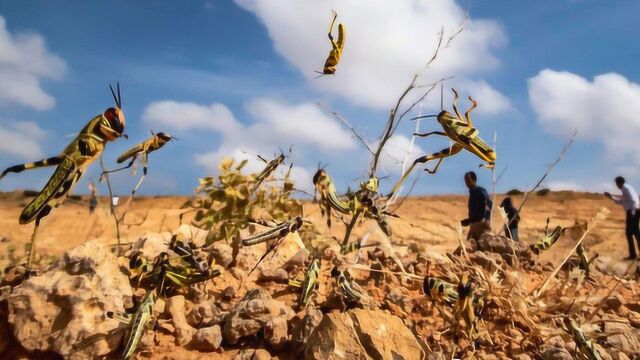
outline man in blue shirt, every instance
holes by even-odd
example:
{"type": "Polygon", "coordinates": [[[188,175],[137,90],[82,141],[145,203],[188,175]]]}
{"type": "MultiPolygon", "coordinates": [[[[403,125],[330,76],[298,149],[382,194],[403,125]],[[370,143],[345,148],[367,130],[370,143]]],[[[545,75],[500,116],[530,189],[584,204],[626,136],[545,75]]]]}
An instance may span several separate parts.
{"type": "Polygon", "coordinates": [[[490,226],[491,210],[493,204],[487,191],[483,187],[477,186],[477,175],[472,171],[466,172],[464,178],[466,186],[469,188],[468,211],[468,218],[461,221],[461,226],[469,226],[469,230],[467,240],[471,239],[478,240],[482,234],[489,232],[491,230],[490,226]]]}

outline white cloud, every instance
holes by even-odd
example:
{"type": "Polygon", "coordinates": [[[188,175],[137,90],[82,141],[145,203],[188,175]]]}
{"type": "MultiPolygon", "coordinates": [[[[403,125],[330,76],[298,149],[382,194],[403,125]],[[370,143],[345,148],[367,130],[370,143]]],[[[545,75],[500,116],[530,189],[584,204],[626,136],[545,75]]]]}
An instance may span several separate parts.
{"type": "MultiPolygon", "coordinates": [[[[355,150],[356,144],[349,132],[343,129],[335,120],[324,113],[316,104],[308,103],[293,105],[277,100],[266,98],[258,98],[247,103],[246,108],[253,121],[247,125],[240,123],[226,106],[217,103],[210,106],[170,101],[155,102],[148,105],[143,114],[143,120],[152,126],[156,126],[169,130],[210,130],[220,134],[221,140],[217,149],[204,153],[196,154],[195,161],[211,172],[216,172],[219,162],[226,157],[231,157],[239,161],[249,159],[246,169],[253,172],[260,169],[265,165],[257,159],[257,155],[268,157],[281,149],[285,151],[290,146],[294,149],[293,156],[302,158],[306,152],[317,151],[333,152],[355,150]]],[[[296,165],[292,170],[291,176],[304,190],[309,190],[312,185],[310,171],[296,165]]]]}
{"type": "Polygon", "coordinates": [[[640,119],[637,115],[637,110],[640,106],[640,85],[629,81],[625,77],[615,73],[609,73],[596,76],[590,81],[576,74],[545,69],[528,81],[530,103],[537,115],[539,123],[551,134],[564,137],[577,130],[581,139],[593,140],[603,144],[607,155],[615,162],[622,163],[630,160],[640,165],[640,144],[637,140],[640,129],[640,119]]]}
{"type": "Polygon", "coordinates": [[[412,145],[411,139],[406,137],[403,135],[393,135],[388,141],[384,148],[380,158],[380,166],[388,174],[400,175],[402,173],[403,161],[404,163],[404,170],[406,171],[415,159],[425,154],[425,151],[418,145],[414,142],[412,145]]]}
{"type": "Polygon", "coordinates": [[[36,123],[24,121],[20,122],[16,121],[10,121],[2,120],[0,123],[0,153],[8,154],[24,160],[34,161],[43,157],[43,152],[40,145],[46,136],[45,131],[40,128],[36,123]]]}
{"type": "Polygon", "coordinates": [[[52,108],[56,101],[41,88],[40,82],[41,78],[60,79],[66,70],[65,62],[60,58],[47,50],[44,38],[37,34],[22,34],[12,35],[7,29],[5,19],[0,15],[0,105],[13,104],[30,107],[39,110],[44,110],[52,108]]]}
{"type": "MultiPolygon", "coordinates": [[[[432,55],[437,43],[437,35],[443,27],[447,37],[457,30],[466,13],[454,0],[433,1],[429,0],[413,0],[388,2],[384,0],[368,0],[365,5],[356,0],[301,2],[290,0],[268,2],[252,0],[235,0],[239,5],[252,12],[264,23],[277,51],[307,78],[312,87],[344,97],[353,103],[370,107],[387,109],[391,107],[414,73],[424,67],[425,63],[432,55]],[[344,52],[335,76],[313,79],[316,75],[313,70],[320,70],[330,49],[327,32],[333,8],[339,13],[338,22],[342,22],[346,29],[346,39],[344,52]]],[[[425,74],[422,84],[443,77],[455,75],[457,79],[469,79],[483,72],[497,68],[499,62],[493,51],[507,42],[504,30],[495,21],[468,19],[464,26],[464,30],[451,46],[442,52],[441,56],[425,74]]],[[[505,107],[505,97],[485,83],[471,83],[492,101],[498,99],[500,108],[505,107]]]]}
{"type": "Polygon", "coordinates": [[[183,131],[197,129],[204,129],[222,132],[226,134],[239,130],[241,126],[227,107],[219,103],[215,103],[209,106],[205,106],[192,103],[177,102],[169,100],[152,103],[146,107],[143,113],[142,118],[145,122],[152,126],[162,129],[170,129],[179,131],[183,131]]]}

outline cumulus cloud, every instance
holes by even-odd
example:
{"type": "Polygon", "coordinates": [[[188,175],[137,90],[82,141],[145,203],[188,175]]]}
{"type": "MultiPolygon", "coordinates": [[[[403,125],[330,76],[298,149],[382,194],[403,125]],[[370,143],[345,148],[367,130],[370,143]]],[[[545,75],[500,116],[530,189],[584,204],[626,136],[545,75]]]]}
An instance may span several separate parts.
{"type": "Polygon", "coordinates": [[[640,85],[629,81],[624,76],[614,73],[609,73],[596,76],[590,81],[576,74],[546,69],[528,80],[530,103],[537,115],[539,123],[551,134],[565,137],[577,129],[580,138],[597,141],[603,144],[606,152],[613,160],[622,163],[631,160],[640,165],[640,144],[637,140],[637,135],[640,131],[640,119],[636,114],[640,104],[640,85]]]}
{"type": "MultiPolygon", "coordinates": [[[[253,0],[235,0],[239,5],[256,15],[264,24],[274,44],[275,50],[304,75],[313,87],[345,98],[353,103],[374,108],[390,108],[415,72],[421,69],[432,55],[437,43],[438,34],[443,28],[447,37],[456,31],[465,16],[465,11],[453,0],[432,1],[428,0],[413,0],[389,2],[382,0],[367,1],[365,12],[361,2],[355,0],[303,2],[292,0],[269,2],[253,0]],[[343,56],[335,77],[315,78],[314,70],[320,70],[330,49],[327,32],[333,8],[339,13],[338,21],[346,26],[346,42],[343,56]]],[[[426,73],[422,81],[426,83],[443,77],[455,75],[457,79],[470,79],[486,71],[494,69],[500,64],[493,50],[506,43],[505,31],[494,21],[479,19],[467,19],[464,30],[426,73]]],[[[485,83],[468,82],[492,101],[499,99],[498,108],[506,107],[505,97],[485,83]]]]}
{"type": "Polygon", "coordinates": [[[403,163],[405,172],[416,158],[425,154],[425,151],[418,145],[409,138],[403,135],[393,135],[388,141],[384,148],[380,158],[380,166],[388,174],[400,175],[403,171],[403,163]]]}
{"type": "Polygon", "coordinates": [[[66,69],[65,61],[47,50],[44,38],[37,34],[22,34],[12,35],[7,29],[5,19],[0,15],[0,107],[9,104],[15,104],[41,110],[46,110],[54,107],[55,99],[41,88],[40,80],[43,78],[60,79],[66,69]]]}
{"type": "Polygon", "coordinates": [[[23,160],[28,160],[32,161],[43,157],[43,152],[40,145],[46,136],[46,132],[42,129],[35,122],[2,120],[0,123],[0,153],[2,153],[17,157],[23,160]]]}
{"type": "MultiPolygon", "coordinates": [[[[217,133],[222,137],[219,146],[213,151],[197,154],[194,161],[212,172],[216,172],[219,162],[226,157],[231,157],[239,161],[248,159],[247,170],[254,171],[261,169],[264,165],[256,156],[261,155],[267,157],[285,147],[291,146],[295,150],[294,156],[303,156],[304,152],[317,151],[329,152],[354,150],[356,145],[350,134],[333,119],[323,112],[316,104],[308,103],[293,105],[278,100],[267,98],[253,99],[246,104],[246,109],[252,120],[250,124],[245,125],[237,120],[233,114],[225,105],[217,103],[210,106],[170,101],[162,101],[151,103],[143,113],[143,119],[147,124],[164,129],[181,131],[194,130],[209,130],[217,133]]],[[[292,178],[309,189],[312,174],[306,169],[297,166],[292,169],[292,178]]]]}
{"type": "Polygon", "coordinates": [[[202,129],[222,132],[223,133],[231,133],[240,129],[239,124],[232,113],[225,105],[218,103],[213,104],[209,106],[205,106],[193,103],[179,102],[168,100],[151,103],[145,109],[142,116],[143,120],[150,125],[155,127],[172,129],[177,131],[198,130],[202,129]]]}

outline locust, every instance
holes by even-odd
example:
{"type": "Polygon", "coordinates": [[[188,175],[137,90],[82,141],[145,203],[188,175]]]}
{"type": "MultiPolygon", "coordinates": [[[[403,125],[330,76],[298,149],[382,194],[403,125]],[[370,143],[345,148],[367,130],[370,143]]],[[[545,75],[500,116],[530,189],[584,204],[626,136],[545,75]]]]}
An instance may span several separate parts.
{"type": "Polygon", "coordinates": [[[100,176],[100,181],[106,175],[131,168],[140,155],[143,166],[143,175],[138,182],[132,191],[127,202],[125,209],[127,209],[133,197],[143,182],[148,172],[148,157],[151,152],[158,150],[171,140],[176,140],[178,139],[165,132],[160,132],[156,134],[152,132],[152,136],[144,141],[132,147],[120,155],[117,159],[117,163],[120,164],[128,160],[130,160],[127,165],[116,169],[104,171],[100,176]]]}
{"type": "Polygon", "coordinates": [[[125,360],[129,359],[133,356],[140,341],[153,315],[153,308],[158,296],[155,288],[147,293],[139,305],[133,316],[129,316],[122,314],[116,314],[112,312],[107,312],[107,316],[113,319],[115,319],[129,326],[129,331],[125,345],[122,358],[125,360]]]}
{"type": "Polygon", "coordinates": [[[181,260],[184,258],[179,256],[175,258],[170,257],[168,253],[164,252],[158,255],[154,261],[150,262],[141,256],[141,253],[137,253],[132,256],[130,260],[130,267],[136,275],[139,283],[148,277],[152,288],[160,287],[160,291],[165,290],[165,280],[169,280],[169,284],[179,287],[185,287],[214,278],[220,275],[220,270],[208,268],[202,270],[200,264],[196,267],[190,265],[189,262],[184,261],[176,262],[176,260],[181,260]]]}
{"type": "Polygon", "coordinates": [[[428,274],[424,279],[423,286],[423,290],[426,295],[433,299],[444,303],[448,305],[453,306],[457,301],[459,296],[456,287],[452,284],[438,278],[430,277],[428,274]]]}
{"type": "Polygon", "coordinates": [[[301,308],[305,307],[309,302],[313,293],[317,290],[319,285],[320,261],[317,259],[313,259],[308,268],[305,274],[305,278],[302,282],[297,280],[289,280],[289,286],[298,287],[302,288],[302,292],[297,305],[301,308]]]}
{"type": "Polygon", "coordinates": [[[337,18],[337,13],[333,10],[333,16],[328,34],[328,37],[331,43],[332,48],[325,62],[322,72],[316,71],[319,75],[317,76],[320,77],[326,75],[335,75],[336,68],[340,60],[343,51],[345,40],[345,32],[343,24],[338,24],[338,38],[336,42],[332,34],[334,25],[337,18]]]}
{"type": "Polygon", "coordinates": [[[255,177],[256,182],[251,191],[254,192],[262,183],[268,177],[284,162],[285,158],[285,154],[281,154],[273,159],[268,161],[260,156],[257,157],[266,164],[265,168],[255,177]]]}
{"type": "Polygon", "coordinates": [[[377,222],[380,228],[387,236],[391,236],[391,229],[386,220],[387,213],[381,210],[376,206],[374,201],[377,195],[379,182],[377,178],[373,177],[360,184],[360,188],[356,193],[352,194],[347,201],[342,200],[337,194],[333,180],[324,169],[319,169],[313,177],[313,182],[319,195],[319,203],[322,215],[327,215],[327,226],[331,228],[331,211],[334,210],[343,215],[350,215],[351,219],[347,227],[343,241],[341,245],[344,247],[348,244],[351,232],[357,222],[361,217],[373,219],[377,222]]]}
{"type": "Polygon", "coordinates": [[[568,317],[565,317],[563,320],[566,327],[573,338],[576,346],[577,350],[582,357],[588,360],[602,360],[602,357],[599,352],[595,347],[593,343],[587,336],[584,331],[580,328],[576,322],[568,317]]]}
{"type": "Polygon", "coordinates": [[[475,302],[473,288],[473,282],[469,279],[467,274],[464,274],[457,287],[458,298],[454,306],[454,319],[455,323],[454,327],[457,327],[460,320],[464,320],[466,327],[466,331],[469,338],[472,342],[476,341],[478,336],[477,327],[477,314],[474,305],[475,302]]]}
{"type": "Polygon", "coordinates": [[[365,295],[358,289],[354,288],[353,283],[350,282],[343,271],[339,270],[336,265],[331,272],[331,277],[335,279],[341,290],[346,302],[350,304],[358,304],[365,295]]]}
{"type": "Polygon", "coordinates": [[[107,108],[104,112],[92,118],[59,155],[34,162],[16,165],[7,168],[0,175],[0,180],[9,173],[19,173],[25,170],[51,166],[57,166],[53,174],[40,192],[23,210],[19,218],[19,224],[26,224],[35,220],[35,225],[31,238],[29,250],[27,256],[27,273],[28,275],[35,252],[35,244],[37,232],[41,220],[49,214],[53,208],[58,206],[64,202],[89,165],[99,157],[105,149],[106,143],[114,141],[124,135],[125,117],[122,108],[120,87],[117,83],[117,93],[110,85],[110,90],[116,106],[107,108]]]}
{"type": "Polygon", "coordinates": [[[549,226],[550,218],[547,218],[546,222],[545,231],[545,235],[541,238],[535,243],[530,245],[530,250],[537,255],[538,255],[543,251],[547,250],[553,245],[557,242],[561,235],[563,235],[567,229],[560,226],[556,226],[553,231],[549,232],[548,230],[549,226]]]}
{"type": "Polygon", "coordinates": [[[432,175],[436,173],[443,159],[453,156],[465,149],[488,164],[480,166],[489,168],[493,168],[497,157],[496,152],[483,141],[479,136],[479,131],[473,125],[470,114],[477,106],[477,102],[471,97],[468,97],[472,105],[465,113],[463,118],[457,107],[458,98],[458,94],[456,90],[452,89],[454,95],[453,106],[454,115],[444,109],[438,115],[427,115],[415,117],[412,120],[435,117],[444,131],[432,131],[424,133],[414,133],[414,136],[425,138],[434,135],[446,137],[452,141],[452,145],[435,153],[425,155],[415,159],[411,166],[403,175],[393,188],[389,196],[394,194],[418,164],[423,164],[433,160],[439,160],[433,169],[424,168],[424,170],[432,175]]]}
{"type": "Polygon", "coordinates": [[[241,240],[242,246],[251,246],[270,241],[274,241],[267,249],[267,250],[259,259],[250,272],[251,274],[266,257],[269,254],[279,246],[287,235],[298,231],[302,228],[304,221],[302,217],[298,216],[296,218],[279,223],[274,227],[261,233],[255,235],[251,237],[241,240]]]}
{"type": "Polygon", "coordinates": [[[600,255],[596,253],[593,257],[589,258],[589,256],[581,243],[580,243],[576,249],[576,252],[578,256],[578,268],[584,272],[586,277],[589,278],[590,276],[590,269],[591,263],[595,261],[600,255]]]}

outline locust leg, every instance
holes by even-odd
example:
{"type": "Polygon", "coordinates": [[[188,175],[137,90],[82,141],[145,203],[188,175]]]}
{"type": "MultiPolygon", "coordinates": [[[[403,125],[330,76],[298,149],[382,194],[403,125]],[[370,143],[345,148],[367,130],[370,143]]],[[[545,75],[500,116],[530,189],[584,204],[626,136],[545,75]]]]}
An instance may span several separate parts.
{"type": "Polygon", "coordinates": [[[107,170],[102,172],[99,178],[99,182],[101,182],[104,176],[109,174],[117,172],[131,168],[134,163],[136,159],[136,157],[134,157],[127,165],[120,168],[118,168],[111,170],[107,170]]]}
{"type": "Polygon", "coordinates": [[[350,235],[359,217],[362,213],[362,210],[357,210],[354,214],[351,220],[346,229],[345,236],[343,240],[342,245],[343,246],[347,245],[350,237],[350,235]]]}
{"type": "Polygon", "coordinates": [[[39,229],[41,219],[45,217],[50,213],[51,209],[51,205],[46,205],[37,216],[35,223],[33,232],[31,237],[29,249],[27,253],[27,264],[25,274],[29,275],[31,268],[32,261],[35,256],[35,249],[38,229],[39,229]]]}
{"type": "Polygon", "coordinates": [[[448,135],[444,132],[440,131],[430,131],[432,132],[422,133],[415,133],[412,135],[419,137],[427,137],[431,135],[435,135],[446,136],[448,135]]]}
{"type": "Polygon", "coordinates": [[[465,118],[467,122],[468,127],[472,127],[472,121],[470,117],[470,112],[476,108],[477,107],[477,103],[474,99],[469,96],[468,99],[471,101],[472,105],[465,113],[465,118]]]}
{"type": "Polygon", "coordinates": [[[145,151],[142,155],[143,170],[143,174],[130,194],[130,195],[127,201],[122,217],[123,218],[128,210],[135,194],[139,188],[142,184],[147,174],[148,168],[148,155],[145,151]]]}
{"type": "Polygon", "coordinates": [[[59,165],[64,158],[60,156],[56,156],[30,163],[26,163],[12,166],[5,169],[0,175],[1,180],[6,174],[11,173],[19,173],[25,170],[27,170],[44,167],[59,165]]]}
{"type": "Polygon", "coordinates": [[[337,44],[336,44],[332,35],[333,28],[336,20],[337,18],[337,14],[334,10],[333,15],[333,17],[328,34],[328,38],[329,38],[334,48],[337,48],[337,44]]]}
{"type": "Polygon", "coordinates": [[[457,91],[455,89],[451,89],[454,94],[453,105],[453,109],[456,115],[459,119],[463,119],[462,115],[460,113],[457,106],[459,96],[458,95],[457,91]]]}
{"type": "Polygon", "coordinates": [[[416,159],[416,162],[425,163],[431,160],[438,159],[438,162],[433,170],[426,169],[424,170],[431,174],[435,174],[438,170],[439,166],[443,159],[457,154],[458,153],[463,150],[462,146],[458,144],[454,144],[448,148],[443,149],[439,152],[426,155],[420,158],[416,159]]]}

